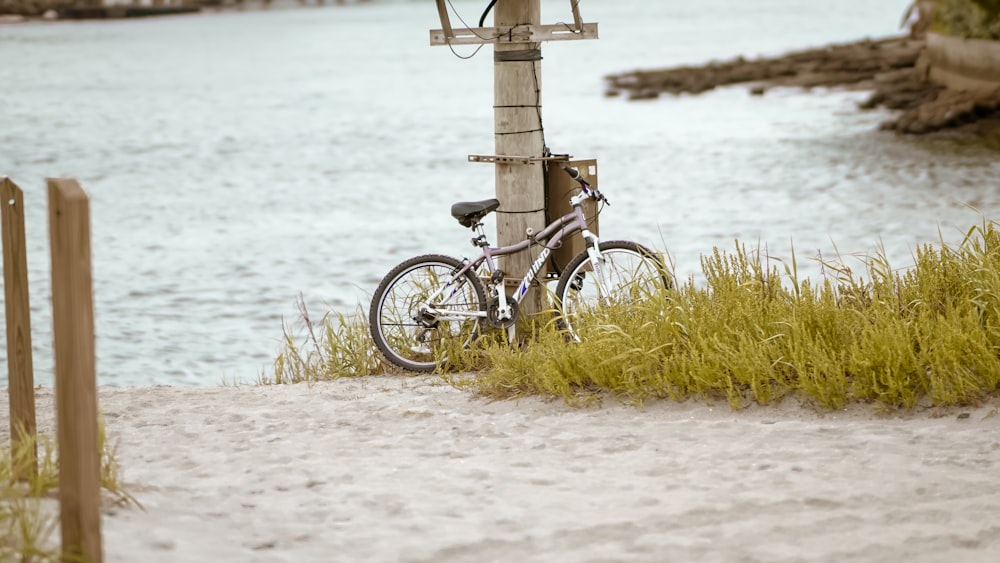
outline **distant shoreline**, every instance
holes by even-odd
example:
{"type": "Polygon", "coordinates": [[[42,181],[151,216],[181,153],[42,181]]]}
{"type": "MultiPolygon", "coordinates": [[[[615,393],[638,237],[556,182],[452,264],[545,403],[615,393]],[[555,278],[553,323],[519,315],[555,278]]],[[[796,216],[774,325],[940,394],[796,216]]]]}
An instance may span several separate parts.
{"type": "Polygon", "coordinates": [[[95,19],[126,19],[190,14],[228,10],[263,9],[287,7],[305,7],[342,6],[372,2],[372,0],[175,0],[161,0],[161,4],[153,5],[153,1],[109,4],[100,6],[78,7],[61,2],[49,0],[25,0],[19,4],[15,1],[7,5],[6,11],[0,11],[0,25],[48,21],[84,20],[95,19]]]}
{"type": "Polygon", "coordinates": [[[862,110],[880,107],[901,112],[896,118],[883,123],[881,128],[907,134],[920,134],[946,130],[957,130],[979,134],[1000,134],[1000,89],[972,91],[949,89],[928,79],[929,67],[925,40],[906,37],[891,37],[877,40],[871,39],[788,53],[782,56],[749,60],[741,57],[732,60],[701,65],[626,72],[606,76],[608,96],[625,96],[630,100],[646,100],[658,98],[661,94],[701,93],[724,85],[749,84],[751,94],[764,95],[768,89],[776,87],[839,87],[872,91],[872,95],[861,105],[862,110]]]}

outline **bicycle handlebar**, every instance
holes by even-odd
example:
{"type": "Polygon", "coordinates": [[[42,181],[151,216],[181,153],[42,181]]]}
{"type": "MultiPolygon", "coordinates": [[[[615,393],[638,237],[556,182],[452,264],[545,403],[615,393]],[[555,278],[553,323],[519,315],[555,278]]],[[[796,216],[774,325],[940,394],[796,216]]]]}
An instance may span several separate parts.
{"type": "Polygon", "coordinates": [[[577,169],[569,166],[562,166],[563,170],[573,179],[579,182],[585,194],[598,201],[603,201],[608,204],[607,200],[603,194],[598,190],[594,189],[590,189],[590,183],[585,180],[577,169]]]}
{"type": "Polygon", "coordinates": [[[575,168],[567,166],[562,166],[563,170],[573,179],[579,182],[582,186],[587,187],[590,185],[587,181],[583,179],[579,171],[575,168]]]}

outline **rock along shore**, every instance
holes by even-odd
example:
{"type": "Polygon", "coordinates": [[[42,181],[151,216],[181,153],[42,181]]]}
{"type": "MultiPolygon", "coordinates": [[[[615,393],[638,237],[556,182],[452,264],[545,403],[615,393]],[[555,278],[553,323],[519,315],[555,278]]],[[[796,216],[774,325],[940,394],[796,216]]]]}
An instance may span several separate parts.
{"type": "Polygon", "coordinates": [[[749,60],[742,58],[696,66],[626,72],[605,77],[609,96],[625,95],[630,100],[654,99],[662,94],[701,93],[720,86],[749,83],[751,94],[764,95],[772,87],[842,87],[872,91],[871,96],[860,105],[862,109],[881,107],[900,111],[896,118],[882,124],[882,128],[908,134],[919,134],[958,127],[977,133],[1000,133],[1000,89],[974,92],[948,89],[929,80],[925,40],[905,37],[894,37],[878,40],[868,40],[794,52],[782,56],[749,60]]]}
{"type": "Polygon", "coordinates": [[[68,0],[0,0],[0,15],[21,16],[40,16],[50,10],[56,10],[68,4],[68,0]]]}

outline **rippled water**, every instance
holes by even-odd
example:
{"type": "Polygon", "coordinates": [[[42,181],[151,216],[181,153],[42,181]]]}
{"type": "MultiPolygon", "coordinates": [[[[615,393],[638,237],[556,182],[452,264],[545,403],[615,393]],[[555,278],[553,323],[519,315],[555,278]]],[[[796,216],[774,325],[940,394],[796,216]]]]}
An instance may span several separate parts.
{"type": "MultiPolygon", "coordinates": [[[[282,320],[296,318],[295,300],[301,291],[316,316],[331,308],[347,312],[366,301],[383,273],[409,255],[427,252],[468,254],[468,235],[447,214],[452,201],[492,196],[492,166],[466,163],[468,153],[493,154],[492,57],[489,47],[468,61],[456,58],[444,47],[428,47],[428,30],[438,26],[436,12],[429,2],[377,2],[355,6],[234,12],[131,21],[78,22],[0,26],[0,171],[25,189],[36,381],[52,382],[45,176],[75,175],[91,196],[97,350],[101,385],[211,385],[227,380],[253,380],[278,349],[282,320]]],[[[699,273],[699,256],[717,246],[729,249],[737,238],[786,258],[793,242],[800,264],[812,256],[871,252],[881,242],[897,267],[905,267],[918,243],[958,240],[961,231],[1000,211],[997,149],[957,140],[901,138],[876,130],[885,114],[854,109],[865,93],[781,90],[753,98],[743,87],[641,103],[603,97],[602,76],[612,72],[782,51],[895,33],[905,1],[708,0],[704,2],[586,0],[580,4],[585,20],[600,22],[600,41],[552,43],[543,47],[544,125],[552,150],[599,160],[601,187],[614,203],[601,218],[602,236],[643,240],[670,252],[682,277],[699,273]]],[[[544,22],[571,19],[565,2],[544,0],[544,22]]],[[[486,1],[454,1],[465,21],[476,21],[486,1]]]]}

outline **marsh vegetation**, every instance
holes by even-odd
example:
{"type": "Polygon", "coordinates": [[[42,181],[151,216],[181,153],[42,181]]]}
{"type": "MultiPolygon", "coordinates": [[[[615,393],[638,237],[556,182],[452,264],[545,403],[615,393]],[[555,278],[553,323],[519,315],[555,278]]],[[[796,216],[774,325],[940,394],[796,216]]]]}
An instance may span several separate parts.
{"type": "MultiPolygon", "coordinates": [[[[676,280],[672,287],[630,304],[596,310],[579,344],[568,342],[552,316],[543,316],[520,331],[524,335],[514,347],[497,335],[488,334],[466,350],[449,351],[449,365],[440,372],[454,384],[490,397],[507,398],[533,394],[560,398],[572,404],[585,404],[610,394],[629,403],[668,398],[679,402],[691,398],[725,399],[734,408],[775,402],[789,396],[831,410],[856,402],[871,403],[888,408],[912,408],[920,404],[939,406],[974,404],[1000,391],[1000,226],[987,221],[970,229],[960,245],[926,245],[916,249],[912,268],[896,269],[883,255],[818,257],[822,267],[820,279],[800,278],[797,257],[773,257],[762,247],[737,242],[731,251],[716,249],[702,258],[703,280],[676,280]]],[[[287,383],[389,373],[394,369],[380,358],[369,339],[362,310],[349,316],[333,313],[314,323],[302,302],[303,339],[286,326],[283,349],[278,352],[271,374],[261,376],[260,383],[287,383]]]]}

